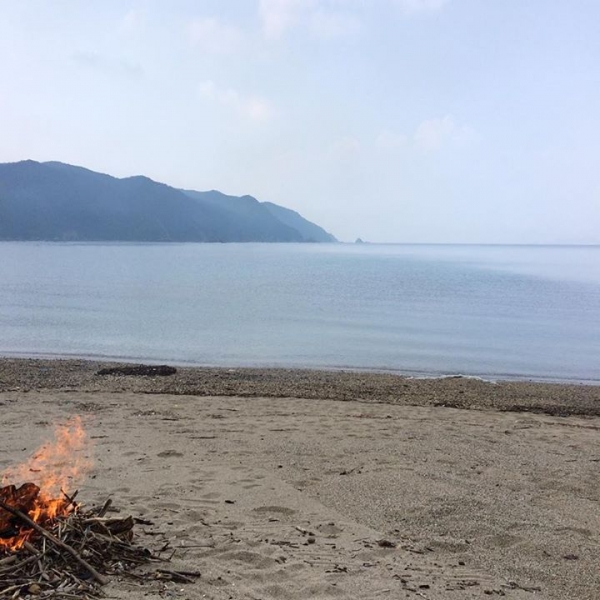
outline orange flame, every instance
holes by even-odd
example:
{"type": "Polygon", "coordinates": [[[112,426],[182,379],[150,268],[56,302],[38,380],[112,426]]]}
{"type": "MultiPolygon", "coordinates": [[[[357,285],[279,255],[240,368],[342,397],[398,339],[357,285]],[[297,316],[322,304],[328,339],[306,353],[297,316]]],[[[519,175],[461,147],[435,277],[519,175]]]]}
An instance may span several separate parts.
{"type": "MultiPolygon", "coordinates": [[[[2,477],[2,486],[30,482],[34,482],[39,488],[39,492],[27,507],[26,513],[36,523],[44,524],[62,515],[68,514],[73,508],[64,495],[70,493],[83,475],[90,469],[92,464],[87,452],[87,438],[80,416],[75,416],[64,424],[55,428],[55,440],[41,446],[26,463],[6,470],[2,477]]],[[[31,536],[32,530],[22,529],[18,535],[4,539],[0,536],[0,550],[18,550],[31,536]]],[[[0,509],[0,524],[2,521],[2,513],[8,514],[0,509]]]]}

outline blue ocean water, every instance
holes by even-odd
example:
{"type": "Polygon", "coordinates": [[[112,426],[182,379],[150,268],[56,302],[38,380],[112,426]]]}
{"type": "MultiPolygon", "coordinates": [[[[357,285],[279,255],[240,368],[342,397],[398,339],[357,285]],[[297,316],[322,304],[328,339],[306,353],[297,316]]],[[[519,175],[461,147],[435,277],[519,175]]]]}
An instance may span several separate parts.
{"type": "Polygon", "coordinates": [[[0,354],[7,356],[73,356],[200,365],[375,369],[430,376],[462,374],[495,379],[520,378],[600,383],[600,247],[379,245],[30,243],[0,242],[0,354]]]}

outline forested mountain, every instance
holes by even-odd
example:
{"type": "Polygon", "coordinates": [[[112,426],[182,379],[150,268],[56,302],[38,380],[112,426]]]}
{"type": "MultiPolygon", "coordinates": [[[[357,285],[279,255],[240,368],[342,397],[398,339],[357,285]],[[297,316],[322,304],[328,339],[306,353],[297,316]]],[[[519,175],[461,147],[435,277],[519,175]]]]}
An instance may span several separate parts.
{"type": "Polygon", "coordinates": [[[141,176],[120,179],[83,168],[56,162],[42,162],[28,161],[0,164],[0,240],[109,241],[282,242],[335,241],[334,237],[296,213],[270,203],[262,203],[250,196],[228,196],[217,191],[203,192],[180,190],[141,176]],[[292,219],[286,217],[288,212],[297,216],[292,219]]]}
{"type": "Polygon", "coordinates": [[[316,242],[329,242],[336,241],[334,237],[319,226],[305,219],[298,213],[292,210],[270,202],[263,202],[262,205],[276,218],[283,223],[299,231],[305,241],[316,242]]]}

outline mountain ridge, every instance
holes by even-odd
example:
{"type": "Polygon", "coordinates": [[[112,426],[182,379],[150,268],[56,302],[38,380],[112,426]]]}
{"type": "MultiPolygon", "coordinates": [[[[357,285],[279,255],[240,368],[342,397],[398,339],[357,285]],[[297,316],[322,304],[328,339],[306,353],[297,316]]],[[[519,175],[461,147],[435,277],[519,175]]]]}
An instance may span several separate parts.
{"type": "Polygon", "coordinates": [[[259,201],[250,195],[233,196],[214,190],[209,191],[181,190],[142,175],[119,178],[82,167],[55,161],[41,162],[25,160],[12,163],[0,163],[0,240],[27,241],[146,241],[209,242],[336,242],[335,237],[299,215],[295,224],[283,217],[290,209],[259,201]]]}

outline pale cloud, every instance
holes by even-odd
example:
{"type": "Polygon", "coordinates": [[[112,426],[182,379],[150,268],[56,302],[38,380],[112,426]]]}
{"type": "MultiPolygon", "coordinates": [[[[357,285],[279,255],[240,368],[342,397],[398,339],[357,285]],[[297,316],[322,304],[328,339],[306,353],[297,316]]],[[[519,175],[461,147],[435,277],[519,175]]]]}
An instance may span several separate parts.
{"type": "Polygon", "coordinates": [[[245,118],[253,121],[262,122],[270,120],[274,114],[273,106],[265,99],[258,96],[250,95],[244,95],[236,90],[229,88],[223,88],[219,86],[213,81],[208,80],[200,83],[197,88],[199,96],[204,99],[213,101],[235,112],[239,115],[245,118]]]}
{"type": "Polygon", "coordinates": [[[420,123],[415,132],[413,138],[415,145],[419,148],[427,152],[434,152],[439,150],[447,143],[451,143],[455,145],[464,145],[476,140],[476,131],[467,125],[460,125],[456,124],[452,117],[448,115],[442,118],[437,118],[426,120],[420,123]]]}
{"type": "MultiPolygon", "coordinates": [[[[385,153],[410,152],[419,152],[429,154],[433,154],[447,147],[457,148],[466,146],[477,141],[478,137],[474,129],[466,125],[457,124],[450,115],[444,117],[425,120],[420,123],[411,135],[395,132],[389,129],[382,130],[374,139],[374,146],[370,143],[366,150],[374,147],[385,153]]],[[[338,139],[329,147],[328,157],[338,160],[347,160],[359,155],[363,149],[361,142],[356,137],[348,135],[338,139]]]]}
{"type": "Polygon", "coordinates": [[[343,36],[354,35],[361,30],[361,22],[357,14],[370,9],[374,4],[386,4],[398,7],[404,15],[409,16],[420,13],[433,13],[442,9],[451,0],[371,0],[367,2],[363,0],[259,0],[259,13],[265,37],[272,40],[282,38],[287,31],[300,25],[307,26],[312,33],[321,38],[333,38],[343,36]]]}
{"type": "Polygon", "coordinates": [[[355,136],[344,136],[333,143],[329,150],[329,157],[338,160],[347,160],[356,156],[361,152],[361,143],[355,136]]]}
{"type": "Polygon", "coordinates": [[[314,35],[319,38],[328,39],[344,36],[354,35],[360,31],[361,23],[359,19],[355,14],[348,12],[341,12],[337,7],[344,7],[350,3],[346,0],[260,0],[259,12],[265,37],[272,40],[280,39],[289,30],[300,25],[306,28],[314,35]]]}
{"type": "Polygon", "coordinates": [[[435,151],[440,149],[445,140],[452,136],[456,130],[456,125],[451,117],[447,116],[442,118],[426,120],[420,123],[415,132],[414,137],[415,144],[420,148],[427,151],[435,151]]]}
{"type": "Polygon", "coordinates": [[[344,13],[327,11],[320,9],[313,12],[310,18],[310,28],[312,33],[316,36],[323,39],[330,39],[340,37],[354,36],[360,32],[361,28],[361,22],[355,15],[344,13]]]}
{"type": "Polygon", "coordinates": [[[86,68],[111,75],[115,75],[133,79],[137,79],[143,76],[143,68],[138,64],[134,64],[123,58],[116,58],[107,56],[93,52],[78,52],[72,55],[73,60],[79,65],[86,68]]]}
{"type": "Polygon", "coordinates": [[[387,150],[392,150],[405,147],[409,144],[409,139],[407,135],[394,133],[388,130],[384,130],[377,136],[376,141],[377,147],[387,150]]]}
{"type": "Polygon", "coordinates": [[[131,9],[122,17],[118,25],[118,29],[120,33],[127,35],[134,33],[144,27],[146,20],[146,14],[141,10],[131,9]]]}
{"type": "Polygon", "coordinates": [[[234,26],[221,22],[219,19],[211,17],[193,19],[188,26],[188,31],[189,37],[193,45],[208,53],[221,54],[228,54],[236,52],[241,46],[243,36],[240,30],[234,26]]]}
{"type": "Polygon", "coordinates": [[[397,133],[387,129],[383,130],[375,139],[375,147],[387,151],[392,151],[405,148],[418,150],[427,153],[434,153],[440,151],[446,146],[451,146],[455,148],[462,147],[475,143],[478,139],[476,131],[470,126],[456,123],[452,116],[448,115],[444,117],[428,119],[421,122],[410,136],[402,133],[397,133]]]}
{"type": "Polygon", "coordinates": [[[263,98],[251,96],[243,99],[241,99],[241,109],[244,114],[253,120],[258,121],[268,121],[273,115],[273,110],[269,102],[263,98]]]}
{"type": "Polygon", "coordinates": [[[270,39],[279,39],[290,28],[294,26],[303,18],[306,13],[318,5],[318,0],[260,0],[259,7],[259,12],[263,27],[263,31],[266,37],[270,39]]]}
{"type": "Polygon", "coordinates": [[[392,2],[399,6],[402,11],[406,14],[409,15],[417,13],[430,12],[434,12],[443,8],[451,0],[392,0],[392,2]]]}

